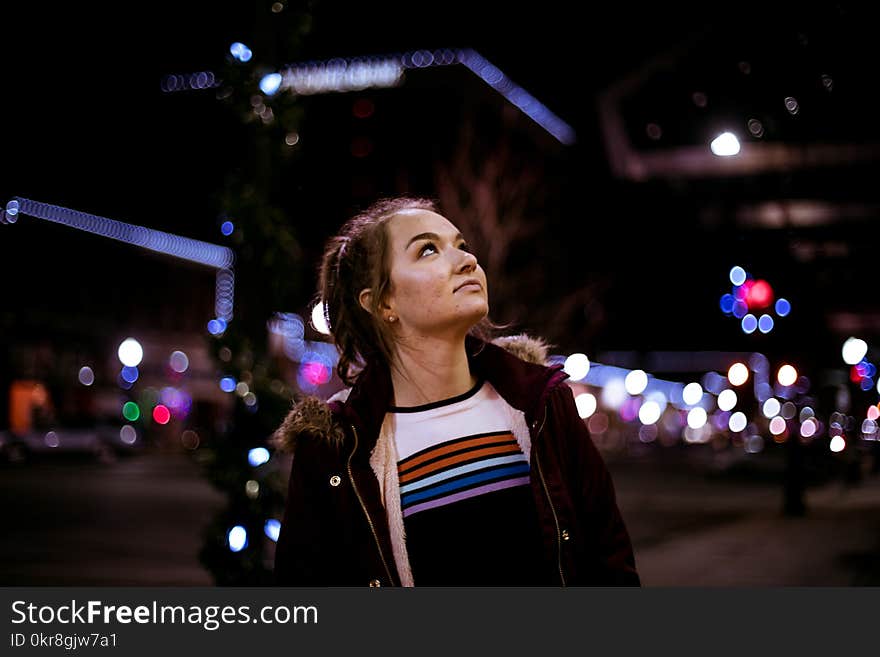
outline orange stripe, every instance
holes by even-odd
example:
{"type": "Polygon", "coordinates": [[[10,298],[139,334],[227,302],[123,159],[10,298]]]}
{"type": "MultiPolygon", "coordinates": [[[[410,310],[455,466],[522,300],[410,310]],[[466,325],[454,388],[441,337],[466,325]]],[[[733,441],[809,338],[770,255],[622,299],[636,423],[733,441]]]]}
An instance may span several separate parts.
{"type": "Polygon", "coordinates": [[[517,444],[503,445],[473,450],[465,453],[452,456],[433,463],[428,464],[399,476],[399,483],[404,484],[422,475],[436,471],[442,470],[448,467],[459,463],[476,460],[483,457],[506,454],[510,454],[521,453],[517,444]]]}
{"type": "Polygon", "coordinates": [[[478,446],[491,445],[500,442],[513,442],[513,437],[511,433],[506,433],[493,436],[482,436],[459,442],[442,446],[420,455],[411,460],[405,459],[402,462],[402,472],[418,465],[426,460],[445,454],[462,449],[467,449],[478,446]]]}

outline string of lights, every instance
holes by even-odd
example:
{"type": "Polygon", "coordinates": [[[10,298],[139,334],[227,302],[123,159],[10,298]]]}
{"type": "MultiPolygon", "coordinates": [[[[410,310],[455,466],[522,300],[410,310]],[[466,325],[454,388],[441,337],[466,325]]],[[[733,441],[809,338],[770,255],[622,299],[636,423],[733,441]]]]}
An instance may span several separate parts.
{"type": "MultiPolygon", "coordinates": [[[[284,67],[278,72],[266,73],[260,80],[259,87],[264,94],[272,96],[282,91],[287,91],[301,95],[354,91],[370,88],[395,87],[403,82],[405,69],[420,69],[460,64],[472,72],[561,143],[568,146],[576,142],[576,134],[573,128],[522,87],[514,83],[508,76],[473,49],[413,50],[400,54],[343,58],[292,64],[284,67]]],[[[160,86],[165,93],[213,88],[220,85],[217,76],[209,70],[197,73],[168,75],[162,78],[160,86]]],[[[236,42],[230,48],[230,53],[237,61],[245,63],[251,60],[252,52],[243,44],[236,42]]]]}

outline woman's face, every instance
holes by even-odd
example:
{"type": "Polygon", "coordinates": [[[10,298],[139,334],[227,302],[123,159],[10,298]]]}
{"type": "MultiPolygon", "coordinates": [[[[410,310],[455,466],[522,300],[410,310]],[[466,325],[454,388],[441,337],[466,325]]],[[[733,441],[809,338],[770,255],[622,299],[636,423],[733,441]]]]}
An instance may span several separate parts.
{"type": "Polygon", "coordinates": [[[413,209],[398,213],[386,223],[389,247],[390,289],[384,304],[379,307],[382,313],[381,321],[387,321],[389,314],[398,318],[390,325],[402,335],[424,335],[457,332],[464,333],[488,314],[488,293],[485,273],[456,227],[444,217],[431,211],[413,209]]]}

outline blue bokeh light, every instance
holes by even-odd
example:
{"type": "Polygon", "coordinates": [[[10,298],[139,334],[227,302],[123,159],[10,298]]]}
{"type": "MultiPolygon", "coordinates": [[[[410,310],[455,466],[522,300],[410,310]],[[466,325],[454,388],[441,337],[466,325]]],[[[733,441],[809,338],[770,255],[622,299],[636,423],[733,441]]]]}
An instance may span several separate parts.
{"type": "Polygon", "coordinates": [[[222,234],[225,236],[231,235],[234,230],[234,224],[230,221],[224,221],[221,225],[220,229],[222,234]]]}
{"type": "Polygon", "coordinates": [[[746,334],[750,334],[754,332],[758,325],[758,319],[752,314],[750,313],[745,315],[742,319],[741,325],[742,329],[746,334]]]}
{"type": "Polygon", "coordinates": [[[240,42],[234,42],[230,47],[230,52],[235,59],[241,62],[248,62],[252,57],[252,51],[244,44],[240,42]]]}
{"type": "Polygon", "coordinates": [[[283,78],[280,73],[271,73],[262,77],[259,83],[259,86],[262,92],[268,96],[272,96],[277,92],[281,85],[283,78]]]}
{"type": "Polygon", "coordinates": [[[251,466],[256,467],[265,463],[270,459],[270,455],[267,449],[263,447],[260,447],[249,450],[248,455],[248,461],[251,466]]]}
{"type": "Polygon", "coordinates": [[[726,314],[731,314],[733,311],[734,304],[736,300],[732,294],[723,294],[720,300],[720,307],[722,311],[726,314]]]}
{"type": "Polygon", "coordinates": [[[865,376],[867,377],[863,377],[860,383],[860,388],[864,391],[868,391],[872,389],[874,385],[873,378],[865,376]]]}
{"type": "Polygon", "coordinates": [[[761,332],[765,334],[770,332],[774,327],[774,319],[769,315],[765,314],[760,317],[758,323],[758,327],[761,332]]]}
{"type": "Polygon", "coordinates": [[[781,317],[785,317],[790,313],[791,309],[791,305],[789,301],[783,298],[779,298],[776,302],[775,307],[776,313],[781,317]]]}
{"type": "Polygon", "coordinates": [[[138,379],[139,375],[139,371],[137,367],[124,366],[121,371],[120,375],[123,380],[129,383],[133,384],[138,379]]]}
{"type": "Polygon", "coordinates": [[[745,282],[747,275],[745,271],[742,267],[738,266],[734,266],[729,273],[729,278],[732,284],[736,286],[740,286],[745,282]]]}
{"type": "Polygon", "coordinates": [[[736,318],[740,319],[744,318],[747,313],[748,315],[748,307],[742,300],[738,300],[734,303],[733,310],[733,314],[736,318]]]}
{"type": "Polygon", "coordinates": [[[248,538],[246,529],[239,525],[237,525],[228,531],[227,536],[229,547],[232,552],[239,552],[248,546],[248,538]]]}
{"type": "Polygon", "coordinates": [[[236,387],[236,382],[234,378],[230,377],[223,377],[220,381],[220,388],[225,392],[230,393],[234,391],[236,387]]]}
{"type": "Polygon", "coordinates": [[[227,328],[227,324],[225,320],[221,318],[211,319],[207,324],[207,328],[210,334],[215,335],[219,335],[223,333],[227,328]]]}
{"type": "Polygon", "coordinates": [[[264,527],[264,532],[272,541],[277,542],[280,531],[281,525],[280,521],[274,519],[270,519],[265,522],[264,527]]]}

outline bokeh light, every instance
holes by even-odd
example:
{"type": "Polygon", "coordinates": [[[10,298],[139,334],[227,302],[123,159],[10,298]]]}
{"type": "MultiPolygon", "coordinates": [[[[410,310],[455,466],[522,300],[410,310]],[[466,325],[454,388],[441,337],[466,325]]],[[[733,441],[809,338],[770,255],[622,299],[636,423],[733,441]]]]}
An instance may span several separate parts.
{"type": "Polygon", "coordinates": [[[850,337],[845,342],[842,348],[842,356],[845,363],[849,365],[856,365],[866,356],[868,348],[867,343],[863,340],[854,337],[850,337]]]}
{"type": "Polygon", "coordinates": [[[746,271],[742,267],[738,266],[734,266],[729,273],[729,279],[732,284],[736,286],[741,286],[745,281],[747,277],[746,271]]]}
{"type": "Polygon", "coordinates": [[[730,411],[735,407],[738,400],[736,393],[730,389],[726,389],[720,392],[717,400],[718,408],[723,411],[730,411]]]}
{"type": "Polygon", "coordinates": [[[781,386],[792,386],[797,381],[798,375],[796,369],[792,366],[788,364],[781,366],[777,374],[777,380],[781,386]]]}
{"type": "Polygon", "coordinates": [[[78,375],[78,379],[80,383],[86,386],[91,386],[94,382],[95,379],[93,371],[89,366],[83,366],[79,371],[78,375]]]}
{"type": "Polygon", "coordinates": [[[625,376],[624,384],[626,392],[632,395],[637,395],[642,393],[646,389],[648,382],[647,374],[642,370],[638,369],[630,372],[625,376]]]}
{"type": "Polygon", "coordinates": [[[128,401],[123,405],[122,414],[125,419],[131,422],[137,421],[140,417],[140,409],[137,403],[132,401],[128,401]]]}
{"type": "Polygon", "coordinates": [[[748,422],[744,412],[735,412],[730,417],[728,424],[730,430],[734,432],[742,432],[747,426],[748,422]]]}
{"type": "Polygon", "coordinates": [[[833,452],[837,453],[841,452],[845,449],[846,445],[845,439],[840,435],[836,435],[832,437],[829,443],[829,449],[833,452]]]}
{"type": "Polygon", "coordinates": [[[781,405],[777,399],[771,397],[765,401],[762,407],[762,412],[765,417],[769,419],[779,415],[781,409],[781,405]]]}
{"type": "Polygon", "coordinates": [[[659,404],[654,401],[646,401],[640,408],[638,413],[639,419],[641,423],[647,425],[656,423],[660,418],[662,410],[659,404]]]}
{"type": "Polygon", "coordinates": [[[169,364],[172,370],[178,373],[183,373],[189,368],[189,360],[186,354],[182,351],[176,350],[170,355],[169,364]]]}
{"type": "Polygon", "coordinates": [[[248,456],[248,461],[251,466],[257,467],[269,461],[270,457],[269,451],[263,447],[249,449],[248,456]]]}
{"type": "Polygon", "coordinates": [[[730,132],[724,132],[711,141],[710,148],[713,154],[722,157],[734,156],[740,152],[740,143],[736,135],[730,132]]]}
{"type": "Polygon", "coordinates": [[[739,362],[732,364],[728,371],[728,379],[732,385],[737,386],[743,385],[748,379],[749,375],[749,371],[745,364],[739,362]]]}
{"type": "Polygon", "coordinates": [[[583,419],[589,418],[595,411],[597,407],[597,401],[594,395],[587,393],[580,393],[575,398],[575,402],[579,416],[583,419]]]}
{"type": "Polygon", "coordinates": [[[706,423],[708,418],[705,410],[701,407],[695,407],[688,412],[687,417],[687,425],[693,429],[701,429],[706,423]]]}
{"type": "Polygon", "coordinates": [[[325,317],[325,307],[324,303],[319,301],[312,307],[311,314],[311,322],[314,329],[318,332],[324,335],[330,335],[330,330],[325,317]]]}
{"type": "Polygon", "coordinates": [[[264,531],[265,535],[273,541],[277,542],[280,531],[281,525],[280,521],[276,519],[270,519],[265,522],[264,527],[264,531]]]}
{"type": "Polygon", "coordinates": [[[568,356],[565,360],[563,370],[568,374],[572,381],[579,381],[585,378],[589,372],[590,368],[590,362],[588,357],[582,353],[575,353],[568,356]]]}
{"type": "Polygon", "coordinates": [[[685,386],[682,392],[682,399],[686,405],[693,406],[700,402],[704,393],[702,386],[699,383],[693,382],[685,386]]]}
{"type": "Polygon", "coordinates": [[[775,310],[778,316],[783,317],[787,316],[791,310],[791,305],[789,301],[784,298],[779,298],[776,302],[775,306],[775,310]]]}
{"type": "Polygon", "coordinates": [[[135,429],[130,425],[125,424],[120,430],[120,440],[124,443],[130,445],[134,444],[137,439],[137,433],[135,429]]]}
{"type": "Polygon", "coordinates": [[[159,424],[162,425],[168,424],[171,418],[171,414],[170,410],[164,404],[159,404],[154,407],[152,415],[154,421],[159,424]]]}
{"type": "Polygon", "coordinates": [[[139,342],[133,338],[127,338],[119,345],[117,353],[120,361],[124,366],[135,367],[142,361],[143,355],[143,349],[139,342]]]}
{"type": "Polygon", "coordinates": [[[248,546],[248,538],[246,529],[240,525],[236,525],[227,532],[227,540],[229,547],[232,552],[239,552],[248,546]]]}
{"type": "Polygon", "coordinates": [[[775,416],[777,417],[772,418],[769,424],[769,429],[772,434],[776,436],[781,435],[786,429],[786,424],[785,419],[780,416],[775,416]]]}

